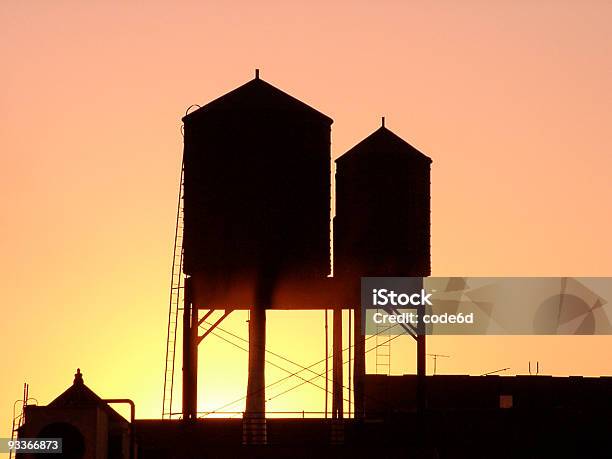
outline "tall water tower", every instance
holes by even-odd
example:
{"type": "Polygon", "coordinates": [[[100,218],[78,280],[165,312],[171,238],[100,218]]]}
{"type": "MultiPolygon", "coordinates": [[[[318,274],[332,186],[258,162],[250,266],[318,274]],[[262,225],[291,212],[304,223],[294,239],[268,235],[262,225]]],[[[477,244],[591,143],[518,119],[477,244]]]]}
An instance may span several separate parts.
{"type": "Polygon", "coordinates": [[[188,277],[183,327],[187,336],[184,343],[183,411],[186,418],[196,417],[197,337],[198,309],[247,308],[251,310],[249,325],[249,376],[246,407],[246,416],[263,417],[265,410],[265,387],[264,368],[266,308],[271,307],[278,286],[292,279],[323,279],[330,273],[330,136],[332,119],[262,80],[257,73],[254,79],[184,117],[184,235],[183,248],[184,272],[188,277]]]}

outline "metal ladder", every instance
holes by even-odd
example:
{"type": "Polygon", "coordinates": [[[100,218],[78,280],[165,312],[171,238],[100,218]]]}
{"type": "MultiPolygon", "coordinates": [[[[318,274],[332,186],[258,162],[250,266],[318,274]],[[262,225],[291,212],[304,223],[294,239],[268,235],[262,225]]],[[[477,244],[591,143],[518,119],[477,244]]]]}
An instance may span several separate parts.
{"type": "Polygon", "coordinates": [[[181,171],[178,198],[173,257],[171,279],[171,284],[169,304],[167,338],[166,357],[163,398],[162,415],[162,419],[171,419],[172,415],[175,361],[177,326],[179,315],[179,310],[182,310],[183,292],[184,289],[182,268],[183,264],[183,230],[184,224],[183,219],[184,205],[183,207],[184,187],[184,164],[181,164],[181,171]]]}
{"type": "Polygon", "coordinates": [[[389,327],[388,325],[378,324],[376,328],[376,345],[375,352],[376,374],[382,374],[389,375],[391,367],[391,345],[388,331],[389,327]]]}
{"type": "MultiPolygon", "coordinates": [[[[29,399],[29,385],[26,383],[24,383],[23,399],[15,402],[13,409],[13,417],[11,435],[11,441],[17,440],[19,436],[19,428],[24,424],[25,420],[25,408],[29,399]],[[16,404],[22,401],[21,412],[17,413],[15,412],[16,404]]],[[[13,459],[15,456],[15,452],[12,448],[9,451],[9,459],[13,459]]]]}

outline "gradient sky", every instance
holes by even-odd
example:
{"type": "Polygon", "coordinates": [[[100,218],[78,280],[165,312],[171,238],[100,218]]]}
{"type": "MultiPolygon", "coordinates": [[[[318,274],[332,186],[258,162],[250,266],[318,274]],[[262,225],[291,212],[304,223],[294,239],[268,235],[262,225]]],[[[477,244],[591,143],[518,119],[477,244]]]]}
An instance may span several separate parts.
{"type": "MultiPolygon", "coordinates": [[[[333,153],[336,157],[377,128],[383,114],[389,128],[432,157],[432,262],[434,275],[612,276],[612,136],[609,131],[612,106],[612,2],[603,0],[455,1],[149,2],[3,1],[0,5],[0,219],[0,284],[3,296],[0,346],[5,352],[0,389],[0,437],[9,435],[12,402],[20,397],[24,380],[31,384],[31,395],[45,404],[70,385],[76,366],[82,369],[86,383],[103,397],[130,397],[136,401],[138,418],[160,415],[172,243],[181,152],[180,119],[188,105],[205,103],[252,78],[256,66],[264,79],[333,117],[333,153]]],[[[439,372],[477,374],[509,366],[509,374],[526,373],[528,361],[539,360],[544,374],[612,374],[612,337],[430,338],[428,351],[452,355],[438,364],[439,372]]],[[[245,395],[246,353],[212,336],[200,348],[200,409],[212,409],[245,395]]],[[[269,313],[269,348],[308,365],[324,357],[322,312],[282,313],[269,313]]],[[[267,404],[270,410],[322,410],[323,392],[307,385],[267,404]]],[[[400,338],[392,346],[392,373],[413,372],[414,345],[400,338]]],[[[246,338],[247,331],[244,315],[236,314],[223,326],[246,338]]],[[[268,382],[284,374],[270,367],[268,382]]],[[[293,380],[267,395],[272,395],[300,382],[293,380]]]]}

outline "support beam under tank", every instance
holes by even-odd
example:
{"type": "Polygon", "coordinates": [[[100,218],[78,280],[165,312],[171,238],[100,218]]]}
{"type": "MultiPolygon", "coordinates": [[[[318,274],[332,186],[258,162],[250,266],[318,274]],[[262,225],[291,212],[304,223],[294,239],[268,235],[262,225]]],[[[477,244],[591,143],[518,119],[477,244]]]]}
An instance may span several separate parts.
{"type": "Polygon", "coordinates": [[[423,413],[425,411],[427,404],[426,379],[426,335],[421,334],[416,337],[417,345],[417,409],[419,413],[423,413]]]}
{"type": "Polygon", "coordinates": [[[266,309],[260,305],[256,305],[251,309],[249,323],[249,349],[248,380],[245,417],[243,424],[243,444],[265,444],[267,440],[266,430],[265,401],[265,357],[266,335],[266,309]]]}
{"type": "Polygon", "coordinates": [[[191,283],[188,277],[185,282],[183,316],[183,385],[182,404],[183,420],[196,419],[197,415],[197,341],[198,319],[198,309],[193,307],[191,291],[191,283]]]}
{"type": "Polygon", "coordinates": [[[353,369],[354,391],[354,414],[356,419],[363,418],[365,409],[364,402],[364,383],[366,370],[365,355],[365,335],[362,326],[362,312],[361,307],[356,307],[354,310],[354,365],[353,369]]]}
{"type": "Polygon", "coordinates": [[[342,308],[335,308],[333,311],[333,371],[332,398],[332,418],[337,419],[343,419],[343,364],[342,341],[342,308]]]}

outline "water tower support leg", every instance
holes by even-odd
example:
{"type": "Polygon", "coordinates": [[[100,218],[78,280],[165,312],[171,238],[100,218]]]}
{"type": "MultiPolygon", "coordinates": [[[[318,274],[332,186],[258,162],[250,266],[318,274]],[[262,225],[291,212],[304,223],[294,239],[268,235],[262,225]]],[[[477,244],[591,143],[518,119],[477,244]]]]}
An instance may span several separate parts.
{"type": "Polygon", "coordinates": [[[333,310],[333,367],[332,412],[332,418],[337,419],[343,419],[343,364],[342,341],[342,308],[338,307],[333,310]]]}
{"type": "Polygon", "coordinates": [[[243,444],[267,444],[265,409],[265,357],[266,335],[266,311],[265,307],[257,305],[251,309],[249,324],[249,349],[248,380],[245,418],[243,421],[243,444]]]}
{"type": "Polygon", "coordinates": [[[191,283],[187,278],[185,285],[184,296],[183,319],[183,392],[182,396],[183,416],[183,420],[195,419],[197,416],[197,346],[198,310],[192,306],[191,283]]]}
{"type": "Polygon", "coordinates": [[[426,335],[418,335],[416,339],[417,341],[417,411],[422,414],[425,411],[427,402],[426,383],[426,335]]]}
{"type": "Polygon", "coordinates": [[[364,391],[365,369],[365,336],[362,329],[362,314],[361,307],[357,306],[354,310],[354,362],[353,375],[354,383],[354,411],[356,420],[364,417],[365,408],[364,403],[364,391]]]}
{"type": "Polygon", "coordinates": [[[427,390],[426,367],[426,335],[421,334],[416,337],[417,345],[417,427],[416,432],[418,445],[423,446],[427,443],[428,432],[426,412],[427,406],[427,390]]]}

